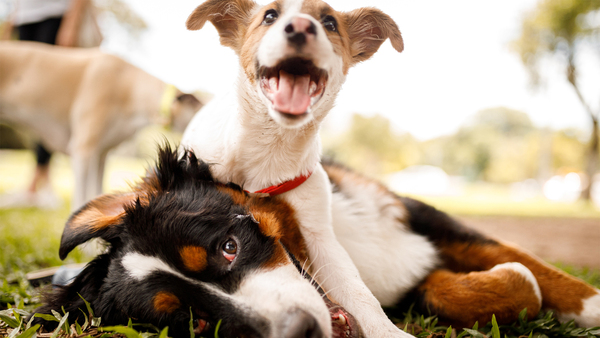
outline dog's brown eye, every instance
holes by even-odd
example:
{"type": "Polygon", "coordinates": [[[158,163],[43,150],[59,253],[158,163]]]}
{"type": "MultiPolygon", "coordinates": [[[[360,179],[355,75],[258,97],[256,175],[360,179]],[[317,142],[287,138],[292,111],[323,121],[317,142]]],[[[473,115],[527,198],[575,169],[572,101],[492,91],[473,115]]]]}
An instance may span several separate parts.
{"type": "Polygon", "coordinates": [[[337,22],[335,18],[329,15],[327,15],[322,19],[322,23],[325,29],[332,32],[337,32],[337,22]]]}
{"type": "Polygon", "coordinates": [[[228,241],[223,244],[223,255],[227,260],[231,262],[235,257],[237,253],[237,244],[234,239],[229,239],[228,241]]]}
{"type": "Polygon", "coordinates": [[[267,25],[271,25],[272,24],[276,21],[278,17],[278,12],[273,9],[269,9],[271,10],[266,11],[263,21],[263,24],[267,25]]]}

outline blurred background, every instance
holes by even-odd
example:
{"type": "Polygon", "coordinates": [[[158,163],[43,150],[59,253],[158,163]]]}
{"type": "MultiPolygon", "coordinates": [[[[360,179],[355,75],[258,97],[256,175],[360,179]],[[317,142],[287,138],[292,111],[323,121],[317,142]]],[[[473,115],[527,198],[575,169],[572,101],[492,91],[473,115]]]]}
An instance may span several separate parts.
{"type": "MultiPolygon", "coordinates": [[[[466,223],[496,237],[515,242],[568,269],[591,268],[597,279],[600,266],[600,180],[598,122],[600,111],[600,2],[596,0],[415,1],[403,0],[329,0],[336,10],[350,10],[364,6],[376,6],[396,20],[405,40],[405,51],[398,55],[387,41],[372,59],[354,67],[322,129],[324,154],[385,183],[397,193],[416,197],[458,217],[466,223]]],[[[186,31],[185,20],[201,0],[154,1],[142,0],[93,0],[103,37],[101,50],[116,55],[186,92],[194,92],[206,99],[230,89],[238,74],[237,59],[233,51],[219,45],[218,35],[211,24],[196,32],[186,31]]],[[[0,247],[4,248],[1,275],[32,267],[60,264],[55,252],[67,213],[73,182],[68,156],[56,155],[51,162],[52,185],[62,201],[56,209],[0,209],[0,247]],[[30,236],[42,232],[45,238],[30,236]]],[[[142,131],[110,153],[104,191],[127,188],[127,181],[134,181],[154,159],[156,145],[166,132],[155,126],[142,131]]],[[[32,135],[0,124],[0,194],[26,188],[36,163],[30,150],[32,135]]],[[[15,0],[0,0],[0,22],[9,20],[15,0]]],[[[179,135],[167,132],[168,139],[176,143],[179,135]]]]}

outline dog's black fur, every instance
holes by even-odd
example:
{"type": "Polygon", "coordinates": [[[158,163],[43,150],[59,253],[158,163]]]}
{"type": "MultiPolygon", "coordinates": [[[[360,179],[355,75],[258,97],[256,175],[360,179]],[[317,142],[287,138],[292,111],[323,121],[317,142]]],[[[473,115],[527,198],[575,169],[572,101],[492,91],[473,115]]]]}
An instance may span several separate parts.
{"type": "MultiPolygon", "coordinates": [[[[144,197],[137,197],[125,208],[123,216],[116,223],[97,231],[81,229],[81,225],[75,224],[82,213],[94,207],[93,200],[69,218],[61,243],[60,254],[62,259],[78,245],[98,236],[110,244],[108,252],[97,257],[69,284],[58,288],[48,296],[44,305],[37,309],[36,313],[50,313],[52,309],[60,311],[61,307],[71,315],[70,319],[83,323],[82,311],[87,312],[82,297],[90,302],[96,316],[101,317],[103,324],[126,324],[130,318],[140,323],[151,323],[160,327],[169,326],[169,333],[173,336],[189,336],[190,308],[194,313],[194,317],[204,320],[214,327],[218,320],[223,320],[219,331],[222,336],[251,336],[255,333],[266,331],[264,320],[239,313],[223,299],[214,296],[198,285],[164,272],[157,271],[140,281],[128,276],[120,260],[127,252],[137,252],[150,256],[159,257],[188,278],[212,284],[227,292],[235,290],[243,276],[268,260],[272,253],[274,240],[261,233],[252,217],[235,217],[248,214],[243,206],[234,204],[230,195],[219,191],[209,171],[209,166],[188,152],[180,159],[176,152],[167,148],[160,151],[159,162],[154,174],[146,178],[144,184],[152,186],[154,190],[144,197]],[[197,274],[186,270],[177,249],[187,245],[201,246],[207,249],[207,267],[197,274]],[[159,313],[153,310],[152,298],[159,290],[173,293],[183,304],[171,314],[159,313]],[[234,235],[243,251],[239,252],[235,266],[228,270],[228,261],[220,254],[223,244],[234,235]]],[[[57,324],[36,317],[34,323],[42,323],[48,330],[57,324]]],[[[232,185],[228,187],[242,191],[240,187],[232,185]]]]}

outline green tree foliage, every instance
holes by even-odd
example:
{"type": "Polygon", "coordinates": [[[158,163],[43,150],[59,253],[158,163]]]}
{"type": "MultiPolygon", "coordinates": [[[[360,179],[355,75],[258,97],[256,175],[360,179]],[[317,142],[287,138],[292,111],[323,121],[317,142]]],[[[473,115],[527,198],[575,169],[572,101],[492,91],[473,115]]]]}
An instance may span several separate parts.
{"type": "MultiPolygon", "coordinates": [[[[600,24],[597,19],[600,8],[600,0],[543,0],[538,3],[537,7],[524,18],[520,37],[514,44],[516,50],[520,55],[522,61],[530,73],[534,84],[540,83],[539,67],[540,61],[545,58],[550,57],[560,60],[564,63],[566,80],[570,83],[581,103],[590,117],[592,124],[592,134],[587,157],[586,173],[591,177],[597,170],[599,143],[598,120],[600,116],[600,109],[594,111],[586,98],[582,94],[578,80],[579,66],[577,57],[584,46],[592,44],[600,39],[600,24]]],[[[591,186],[582,193],[583,198],[589,199],[591,186]]]]}
{"type": "Polygon", "coordinates": [[[423,151],[425,163],[440,166],[450,174],[464,176],[472,180],[481,179],[493,182],[505,183],[517,181],[536,176],[538,165],[536,160],[539,149],[539,134],[535,129],[530,119],[525,113],[502,107],[481,110],[454,135],[440,138],[425,142],[423,151]]]}
{"type": "Polygon", "coordinates": [[[348,131],[335,135],[323,135],[325,154],[353,168],[370,176],[380,178],[385,175],[416,164],[428,164],[440,167],[450,174],[463,176],[471,180],[483,180],[496,183],[509,183],[539,177],[541,152],[546,151],[549,159],[546,170],[550,173],[564,173],[574,171],[583,171],[585,167],[586,147],[582,141],[582,132],[575,130],[547,132],[537,129],[525,113],[504,107],[497,107],[483,110],[477,113],[454,134],[422,142],[415,139],[409,134],[394,131],[389,120],[384,117],[376,115],[369,118],[355,113],[348,131]],[[550,143],[543,146],[544,142],[550,143]]]}
{"type": "Polygon", "coordinates": [[[341,134],[324,138],[325,154],[359,171],[374,177],[380,177],[385,174],[400,170],[419,161],[420,152],[417,140],[408,133],[399,133],[394,131],[388,119],[379,115],[370,117],[354,114],[349,129],[341,134]]]}

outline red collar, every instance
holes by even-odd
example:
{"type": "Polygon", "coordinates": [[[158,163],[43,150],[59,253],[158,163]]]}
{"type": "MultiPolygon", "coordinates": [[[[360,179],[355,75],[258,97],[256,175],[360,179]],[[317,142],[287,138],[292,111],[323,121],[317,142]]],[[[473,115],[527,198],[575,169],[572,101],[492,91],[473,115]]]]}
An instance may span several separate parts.
{"type": "Polygon", "coordinates": [[[271,196],[275,196],[289,191],[299,186],[307,180],[312,174],[310,171],[307,176],[301,175],[303,176],[298,176],[291,180],[280,183],[282,184],[272,186],[256,191],[250,194],[256,194],[262,197],[271,196]]]}

